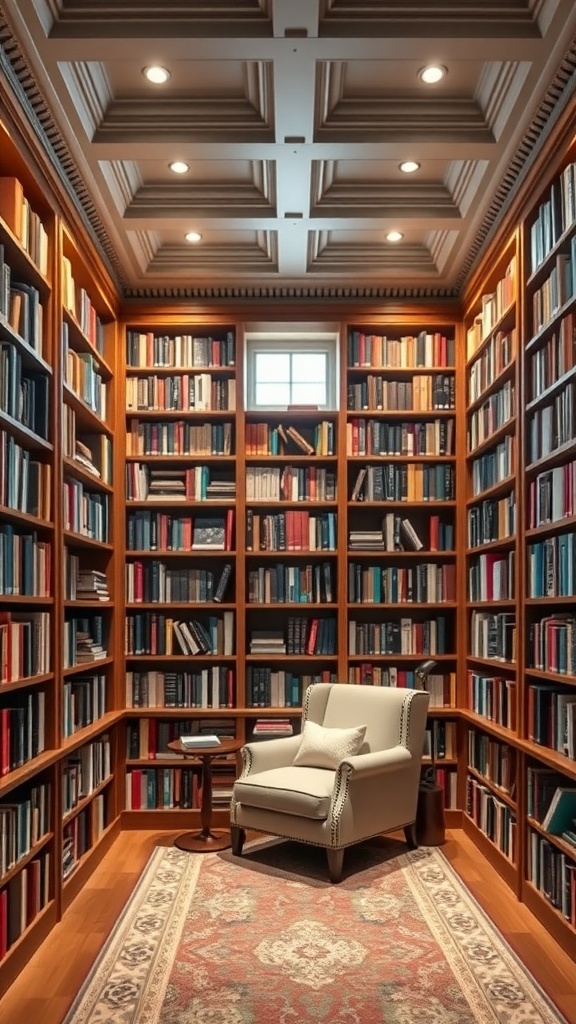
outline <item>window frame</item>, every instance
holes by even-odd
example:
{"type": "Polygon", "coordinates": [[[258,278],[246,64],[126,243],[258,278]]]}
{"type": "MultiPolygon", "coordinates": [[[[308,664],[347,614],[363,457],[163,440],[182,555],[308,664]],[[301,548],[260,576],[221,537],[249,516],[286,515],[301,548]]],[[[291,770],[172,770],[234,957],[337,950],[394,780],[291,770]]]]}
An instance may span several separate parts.
{"type": "Polygon", "coordinates": [[[245,387],[246,409],[251,412],[285,411],[289,408],[310,408],[310,406],[294,404],[260,405],[256,403],[256,356],[260,354],[301,353],[306,352],[326,354],[326,403],[312,406],[320,411],[337,411],[339,398],[339,355],[338,334],[333,332],[298,331],[300,332],[271,331],[264,333],[246,333],[245,364],[245,387]]]}

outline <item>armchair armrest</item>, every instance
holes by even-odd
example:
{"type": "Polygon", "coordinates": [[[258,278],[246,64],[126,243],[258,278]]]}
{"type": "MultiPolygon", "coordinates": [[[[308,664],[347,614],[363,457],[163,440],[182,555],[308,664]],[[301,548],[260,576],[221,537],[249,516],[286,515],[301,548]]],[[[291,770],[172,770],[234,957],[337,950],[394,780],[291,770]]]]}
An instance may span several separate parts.
{"type": "Polygon", "coordinates": [[[338,768],[338,774],[346,767],[352,768],[353,778],[364,778],[383,773],[387,773],[407,767],[414,760],[409,750],[400,744],[390,749],[352,756],[341,762],[338,768]]]}
{"type": "Polygon", "coordinates": [[[301,734],[266,740],[246,744],[242,749],[243,766],[242,777],[254,773],[291,765],[301,743],[301,734]]]}

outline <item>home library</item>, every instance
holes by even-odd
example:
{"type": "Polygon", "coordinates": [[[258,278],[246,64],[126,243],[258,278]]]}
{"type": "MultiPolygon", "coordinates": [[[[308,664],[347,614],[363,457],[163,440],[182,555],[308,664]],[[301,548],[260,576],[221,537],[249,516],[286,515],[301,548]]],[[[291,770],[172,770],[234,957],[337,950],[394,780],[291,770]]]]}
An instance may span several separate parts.
{"type": "MultiPolygon", "coordinates": [[[[431,696],[426,752],[445,791],[448,824],[465,826],[480,850],[567,949],[574,940],[574,719],[575,699],[574,586],[575,461],[574,456],[574,149],[561,142],[470,282],[463,307],[435,305],[322,311],[336,341],[341,369],[335,407],[250,411],[245,402],[246,336],[263,315],[257,308],[189,309],[170,303],[121,305],[73,211],[62,221],[59,187],[11,128],[3,126],[0,162],[0,303],[0,710],[2,725],[0,902],[2,987],[6,987],[78,891],[120,827],[187,827],[200,802],[198,767],[171,756],[167,745],[181,733],[257,738],[296,731],[305,686],[326,679],[366,685],[426,686],[431,696]]],[[[217,820],[223,825],[237,762],[215,762],[217,820]]],[[[301,325],[310,313],[287,304],[277,318],[301,325]]]]}

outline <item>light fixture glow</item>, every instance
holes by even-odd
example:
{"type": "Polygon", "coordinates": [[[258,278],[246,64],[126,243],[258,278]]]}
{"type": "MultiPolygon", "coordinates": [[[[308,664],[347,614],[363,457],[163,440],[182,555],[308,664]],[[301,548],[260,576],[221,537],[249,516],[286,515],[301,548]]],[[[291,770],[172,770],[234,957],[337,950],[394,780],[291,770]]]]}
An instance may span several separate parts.
{"type": "Polygon", "coordinates": [[[410,174],[420,169],[420,164],[417,162],[408,160],[403,162],[399,164],[399,169],[404,173],[410,174]]]}
{"type": "Polygon", "coordinates": [[[166,83],[170,77],[170,72],[164,67],[156,65],[152,65],[144,68],[142,73],[150,83],[159,85],[166,83]]]}
{"type": "Polygon", "coordinates": [[[190,231],[186,233],[185,238],[188,242],[194,243],[198,242],[202,239],[202,235],[198,232],[194,231],[190,231]]]}
{"type": "Polygon", "coordinates": [[[396,230],[392,230],[385,236],[389,242],[399,242],[403,237],[402,233],[396,230]]]}
{"type": "Polygon", "coordinates": [[[173,172],[177,174],[184,174],[189,170],[189,166],[186,162],[182,161],[175,161],[169,164],[169,169],[173,172]]]}
{"type": "Polygon", "coordinates": [[[442,65],[430,65],[420,69],[418,73],[419,78],[426,84],[434,84],[440,81],[447,73],[447,69],[442,65]]]}

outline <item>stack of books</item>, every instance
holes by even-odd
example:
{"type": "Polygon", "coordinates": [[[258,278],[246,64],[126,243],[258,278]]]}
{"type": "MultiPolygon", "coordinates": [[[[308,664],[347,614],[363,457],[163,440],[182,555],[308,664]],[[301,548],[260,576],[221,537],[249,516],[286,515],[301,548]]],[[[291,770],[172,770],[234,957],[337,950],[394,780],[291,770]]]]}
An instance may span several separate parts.
{"type": "Polygon", "coordinates": [[[286,654],[286,642],[283,632],[278,630],[268,631],[253,630],[250,640],[250,653],[255,654],[263,654],[282,655],[286,654]]]}

